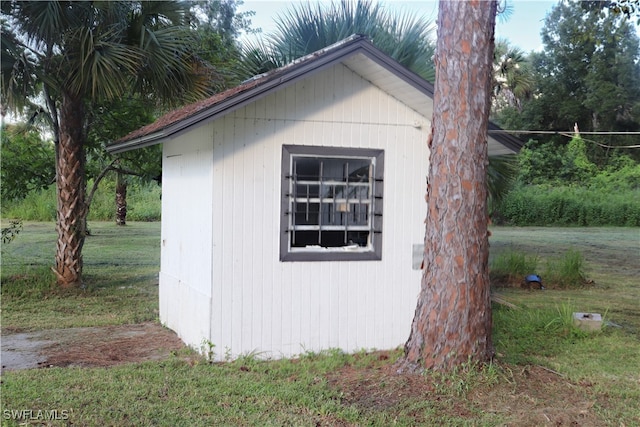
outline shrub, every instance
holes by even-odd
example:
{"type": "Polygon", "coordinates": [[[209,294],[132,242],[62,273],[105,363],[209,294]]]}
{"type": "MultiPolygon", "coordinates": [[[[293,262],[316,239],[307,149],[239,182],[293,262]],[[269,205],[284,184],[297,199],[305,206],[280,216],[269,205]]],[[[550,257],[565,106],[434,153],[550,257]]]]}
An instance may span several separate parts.
{"type": "Polygon", "coordinates": [[[7,244],[13,241],[22,230],[23,228],[23,224],[22,220],[10,220],[9,226],[2,228],[1,233],[1,238],[2,244],[7,244]]]}
{"type": "Polygon", "coordinates": [[[613,191],[564,186],[537,185],[535,186],[521,186],[511,191],[501,202],[498,209],[499,213],[498,217],[506,224],[522,226],[534,225],[565,226],[573,225],[582,226],[640,226],[640,192],[631,190],[621,191],[613,191]]]}
{"type": "MultiPolygon", "coordinates": [[[[3,204],[2,209],[2,215],[6,218],[19,218],[26,221],[55,221],[57,206],[55,184],[43,190],[31,191],[24,199],[11,201],[3,204]]],[[[161,187],[154,183],[148,183],[135,180],[129,186],[127,197],[128,207],[128,220],[135,221],[159,221],[161,214],[161,187]]],[[[108,221],[115,220],[115,181],[106,179],[101,182],[92,202],[90,208],[88,219],[95,221],[108,221]]]]}

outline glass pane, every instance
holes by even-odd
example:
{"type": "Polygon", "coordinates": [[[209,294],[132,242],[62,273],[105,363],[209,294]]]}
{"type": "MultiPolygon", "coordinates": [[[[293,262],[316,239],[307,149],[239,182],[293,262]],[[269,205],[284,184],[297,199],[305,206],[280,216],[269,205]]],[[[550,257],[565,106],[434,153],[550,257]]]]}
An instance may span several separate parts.
{"type": "Polygon", "coordinates": [[[364,247],[368,246],[370,238],[370,231],[354,231],[349,229],[356,226],[361,228],[369,225],[372,189],[370,178],[372,169],[372,161],[368,158],[355,159],[351,158],[293,156],[294,173],[293,200],[291,200],[293,226],[319,226],[319,230],[292,230],[291,239],[292,248],[318,245],[328,248],[336,248],[353,245],[364,247]],[[314,199],[314,203],[309,202],[314,199]]]}
{"type": "Polygon", "coordinates": [[[346,236],[344,231],[322,231],[321,236],[321,240],[320,245],[324,247],[340,247],[345,246],[345,238],[346,236]]]}
{"type": "Polygon", "coordinates": [[[324,247],[340,247],[354,245],[361,247],[366,247],[368,244],[369,231],[350,231],[346,233],[343,231],[322,231],[320,245],[324,247]]]}
{"type": "Polygon", "coordinates": [[[292,233],[292,247],[305,247],[311,245],[319,245],[319,231],[296,231],[292,233]]]}
{"type": "Polygon", "coordinates": [[[343,199],[347,197],[347,195],[346,191],[347,187],[344,185],[335,185],[334,188],[334,197],[338,199],[343,199]]]}
{"type": "Polygon", "coordinates": [[[321,197],[324,198],[333,198],[334,196],[334,186],[332,185],[323,184],[322,186],[321,193],[321,197]]]}
{"type": "Polygon", "coordinates": [[[322,225],[331,225],[334,217],[333,204],[329,203],[323,203],[322,205],[321,216],[321,221],[322,225]]]}
{"type": "Polygon", "coordinates": [[[361,247],[365,247],[368,245],[369,235],[369,231],[349,231],[347,234],[347,239],[350,244],[355,244],[361,247]]]}
{"type": "Polygon", "coordinates": [[[294,160],[294,170],[297,176],[297,181],[304,180],[319,181],[320,177],[320,165],[321,159],[317,158],[301,157],[295,157],[294,160]]]}
{"type": "Polygon", "coordinates": [[[335,158],[322,158],[321,160],[323,164],[322,177],[323,181],[344,181],[344,171],[345,173],[344,165],[345,159],[335,158]]]}
{"type": "Polygon", "coordinates": [[[349,206],[345,203],[322,203],[322,225],[330,225],[334,226],[345,225],[347,224],[348,216],[349,214],[347,210],[349,206]]]}
{"type": "Polygon", "coordinates": [[[368,210],[369,204],[364,204],[354,203],[350,205],[350,212],[349,223],[355,225],[367,225],[368,221],[368,210]]]}
{"type": "Polygon", "coordinates": [[[350,182],[369,182],[369,175],[370,161],[367,159],[349,159],[348,163],[349,179],[350,182]]]}
{"type": "Polygon", "coordinates": [[[346,195],[349,199],[364,200],[369,199],[370,195],[370,185],[351,185],[348,187],[348,191],[346,195]]]}
{"type": "Polygon", "coordinates": [[[296,192],[294,197],[299,198],[317,198],[319,195],[319,185],[307,184],[298,184],[296,187],[296,192]]]}
{"type": "Polygon", "coordinates": [[[295,203],[294,216],[294,225],[318,225],[319,215],[319,203],[295,203]]]}

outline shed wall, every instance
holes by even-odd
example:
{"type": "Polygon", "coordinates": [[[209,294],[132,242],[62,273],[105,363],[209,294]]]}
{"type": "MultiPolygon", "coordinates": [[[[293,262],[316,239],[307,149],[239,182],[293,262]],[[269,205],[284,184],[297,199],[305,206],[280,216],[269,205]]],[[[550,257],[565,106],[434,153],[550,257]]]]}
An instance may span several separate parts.
{"type": "Polygon", "coordinates": [[[187,162],[203,172],[186,172],[183,163],[181,180],[198,189],[198,197],[176,184],[178,165],[170,166],[163,179],[163,248],[161,282],[161,318],[189,344],[197,348],[205,339],[214,344],[217,359],[254,352],[266,357],[284,357],[331,348],[355,351],[364,348],[392,348],[402,344],[408,336],[420,285],[420,270],[412,270],[412,245],[423,242],[425,209],[424,196],[428,159],[426,142],[430,125],[427,119],[363,79],[343,65],[337,65],[270,95],[165,144],[165,164],[187,162]],[[382,251],[382,261],[320,262],[279,262],[281,159],[283,144],[385,149],[382,251]],[[184,223],[177,218],[188,218],[187,230],[174,230],[184,223]],[[168,235],[180,241],[181,245],[169,246],[168,235]],[[205,309],[203,299],[210,302],[211,310],[205,309]],[[207,315],[206,327],[200,322],[207,315]],[[210,189],[210,196],[200,195],[210,189]],[[170,308],[175,303],[183,308],[170,308]]]}
{"type": "Polygon", "coordinates": [[[212,262],[212,211],[213,207],[212,174],[211,166],[212,158],[211,128],[206,125],[180,137],[179,144],[164,144],[163,155],[162,217],[161,234],[161,268],[159,280],[160,318],[165,325],[175,330],[184,341],[194,347],[199,348],[210,335],[211,279],[214,266],[212,262]]]}

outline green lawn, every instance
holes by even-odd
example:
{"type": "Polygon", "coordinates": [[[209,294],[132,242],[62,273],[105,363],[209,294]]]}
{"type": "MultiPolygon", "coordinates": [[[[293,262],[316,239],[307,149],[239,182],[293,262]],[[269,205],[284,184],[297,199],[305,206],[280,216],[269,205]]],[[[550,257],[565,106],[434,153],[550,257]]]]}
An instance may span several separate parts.
{"type": "Polygon", "coordinates": [[[91,235],[86,238],[83,254],[84,264],[84,289],[66,293],[50,292],[54,277],[50,269],[54,262],[56,235],[54,223],[27,222],[16,239],[2,248],[2,326],[4,330],[15,331],[35,330],[55,327],[98,326],[133,323],[154,320],[158,318],[158,275],[160,259],[160,222],[132,223],[124,227],[116,227],[113,223],[97,222],[89,224],[91,235]]]}
{"type": "MultiPolygon", "coordinates": [[[[0,425],[18,425],[28,416],[28,425],[122,426],[299,425],[453,425],[640,425],[640,245],[640,228],[512,228],[494,227],[491,242],[492,258],[509,251],[521,251],[538,256],[542,265],[572,248],[584,254],[587,277],[595,282],[580,289],[533,291],[499,288],[501,296],[521,308],[517,311],[503,306],[494,306],[494,338],[497,360],[487,367],[465,366],[451,374],[428,373],[421,376],[397,376],[392,365],[402,351],[345,355],[338,351],[304,355],[298,360],[260,361],[253,354],[232,363],[210,364],[186,350],[164,361],[130,364],[107,368],[56,368],[2,373],[0,425]],[[573,311],[599,311],[614,325],[589,335],[573,328],[566,315],[573,311]]],[[[126,324],[157,319],[157,272],[159,268],[160,223],[132,223],[125,227],[99,222],[89,224],[92,232],[85,245],[85,289],[61,293],[53,290],[49,268],[53,261],[56,235],[53,223],[27,223],[15,241],[2,246],[2,333],[60,327],[126,324]]]]}

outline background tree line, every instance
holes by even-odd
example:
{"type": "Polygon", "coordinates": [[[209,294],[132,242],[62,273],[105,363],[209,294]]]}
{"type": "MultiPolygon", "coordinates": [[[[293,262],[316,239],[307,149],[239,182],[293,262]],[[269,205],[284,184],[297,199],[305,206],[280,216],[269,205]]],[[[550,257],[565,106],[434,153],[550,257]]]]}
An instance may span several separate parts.
{"type": "MultiPolygon", "coordinates": [[[[597,224],[640,225],[638,194],[640,184],[639,149],[638,134],[610,134],[592,135],[587,132],[640,132],[640,48],[633,15],[615,9],[627,3],[594,1],[590,2],[558,2],[547,18],[542,31],[544,50],[527,54],[503,39],[495,48],[492,119],[506,129],[552,132],[548,134],[518,134],[527,143],[515,162],[495,162],[502,167],[493,172],[502,184],[511,184],[511,190],[493,209],[495,220],[518,224],[597,224]],[[573,130],[576,122],[583,133],[580,138],[560,135],[573,130]]],[[[119,211],[122,225],[126,221],[126,186],[133,182],[135,193],[155,192],[152,182],[160,176],[160,153],[157,147],[112,157],[106,154],[104,145],[153,120],[169,108],[228,88],[251,76],[275,68],[355,33],[368,34],[377,46],[428,80],[433,80],[433,23],[419,16],[393,12],[371,2],[342,2],[324,6],[308,3],[292,6],[287,14],[277,18],[278,30],[244,46],[238,41],[241,32],[251,32],[250,13],[238,14],[239,0],[207,1],[193,4],[178,2],[139,2],[123,16],[139,47],[143,38],[178,26],[189,46],[166,45],[170,52],[183,52],[206,78],[194,92],[193,82],[171,83],[180,87],[181,96],[170,95],[149,85],[159,64],[149,62],[132,81],[124,96],[109,96],[109,88],[101,95],[89,86],[85,95],[83,128],[86,178],[89,185],[85,200],[89,218],[114,219],[119,211]],[[120,199],[118,209],[90,207],[98,199],[120,199]],[[101,179],[105,179],[104,188],[120,195],[94,198],[101,179]]],[[[35,220],[21,204],[28,195],[32,204],[37,192],[54,192],[56,149],[59,139],[60,88],[54,88],[31,66],[48,52],[35,42],[32,28],[17,28],[15,20],[24,14],[36,14],[52,4],[40,2],[3,2],[2,28],[2,112],[22,110],[25,123],[2,126],[2,215],[35,220]]],[[[76,29],[78,40],[88,42],[82,32],[76,29]]],[[[159,205],[159,200],[149,199],[146,203],[159,205]]],[[[58,209],[54,202],[47,212],[58,209]]],[[[57,23],[44,21],[50,27],[57,23]]]]}
{"type": "Polygon", "coordinates": [[[619,2],[559,2],[547,17],[542,32],[544,50],[524,56],[516,71],[527,74],[525,81],[531,83],[513,103],[494,104],[493,118],[505,129],[548,132],[536,134],[523,133],[518,136],[528,141],[517,158],[514,186],[498,209],[498,221],[520,225],[640,225],[640,119],[640,45],[632,13],[618,13],[619,2]],[[581,135],[571,133],[577,125],[581,135]]]}

